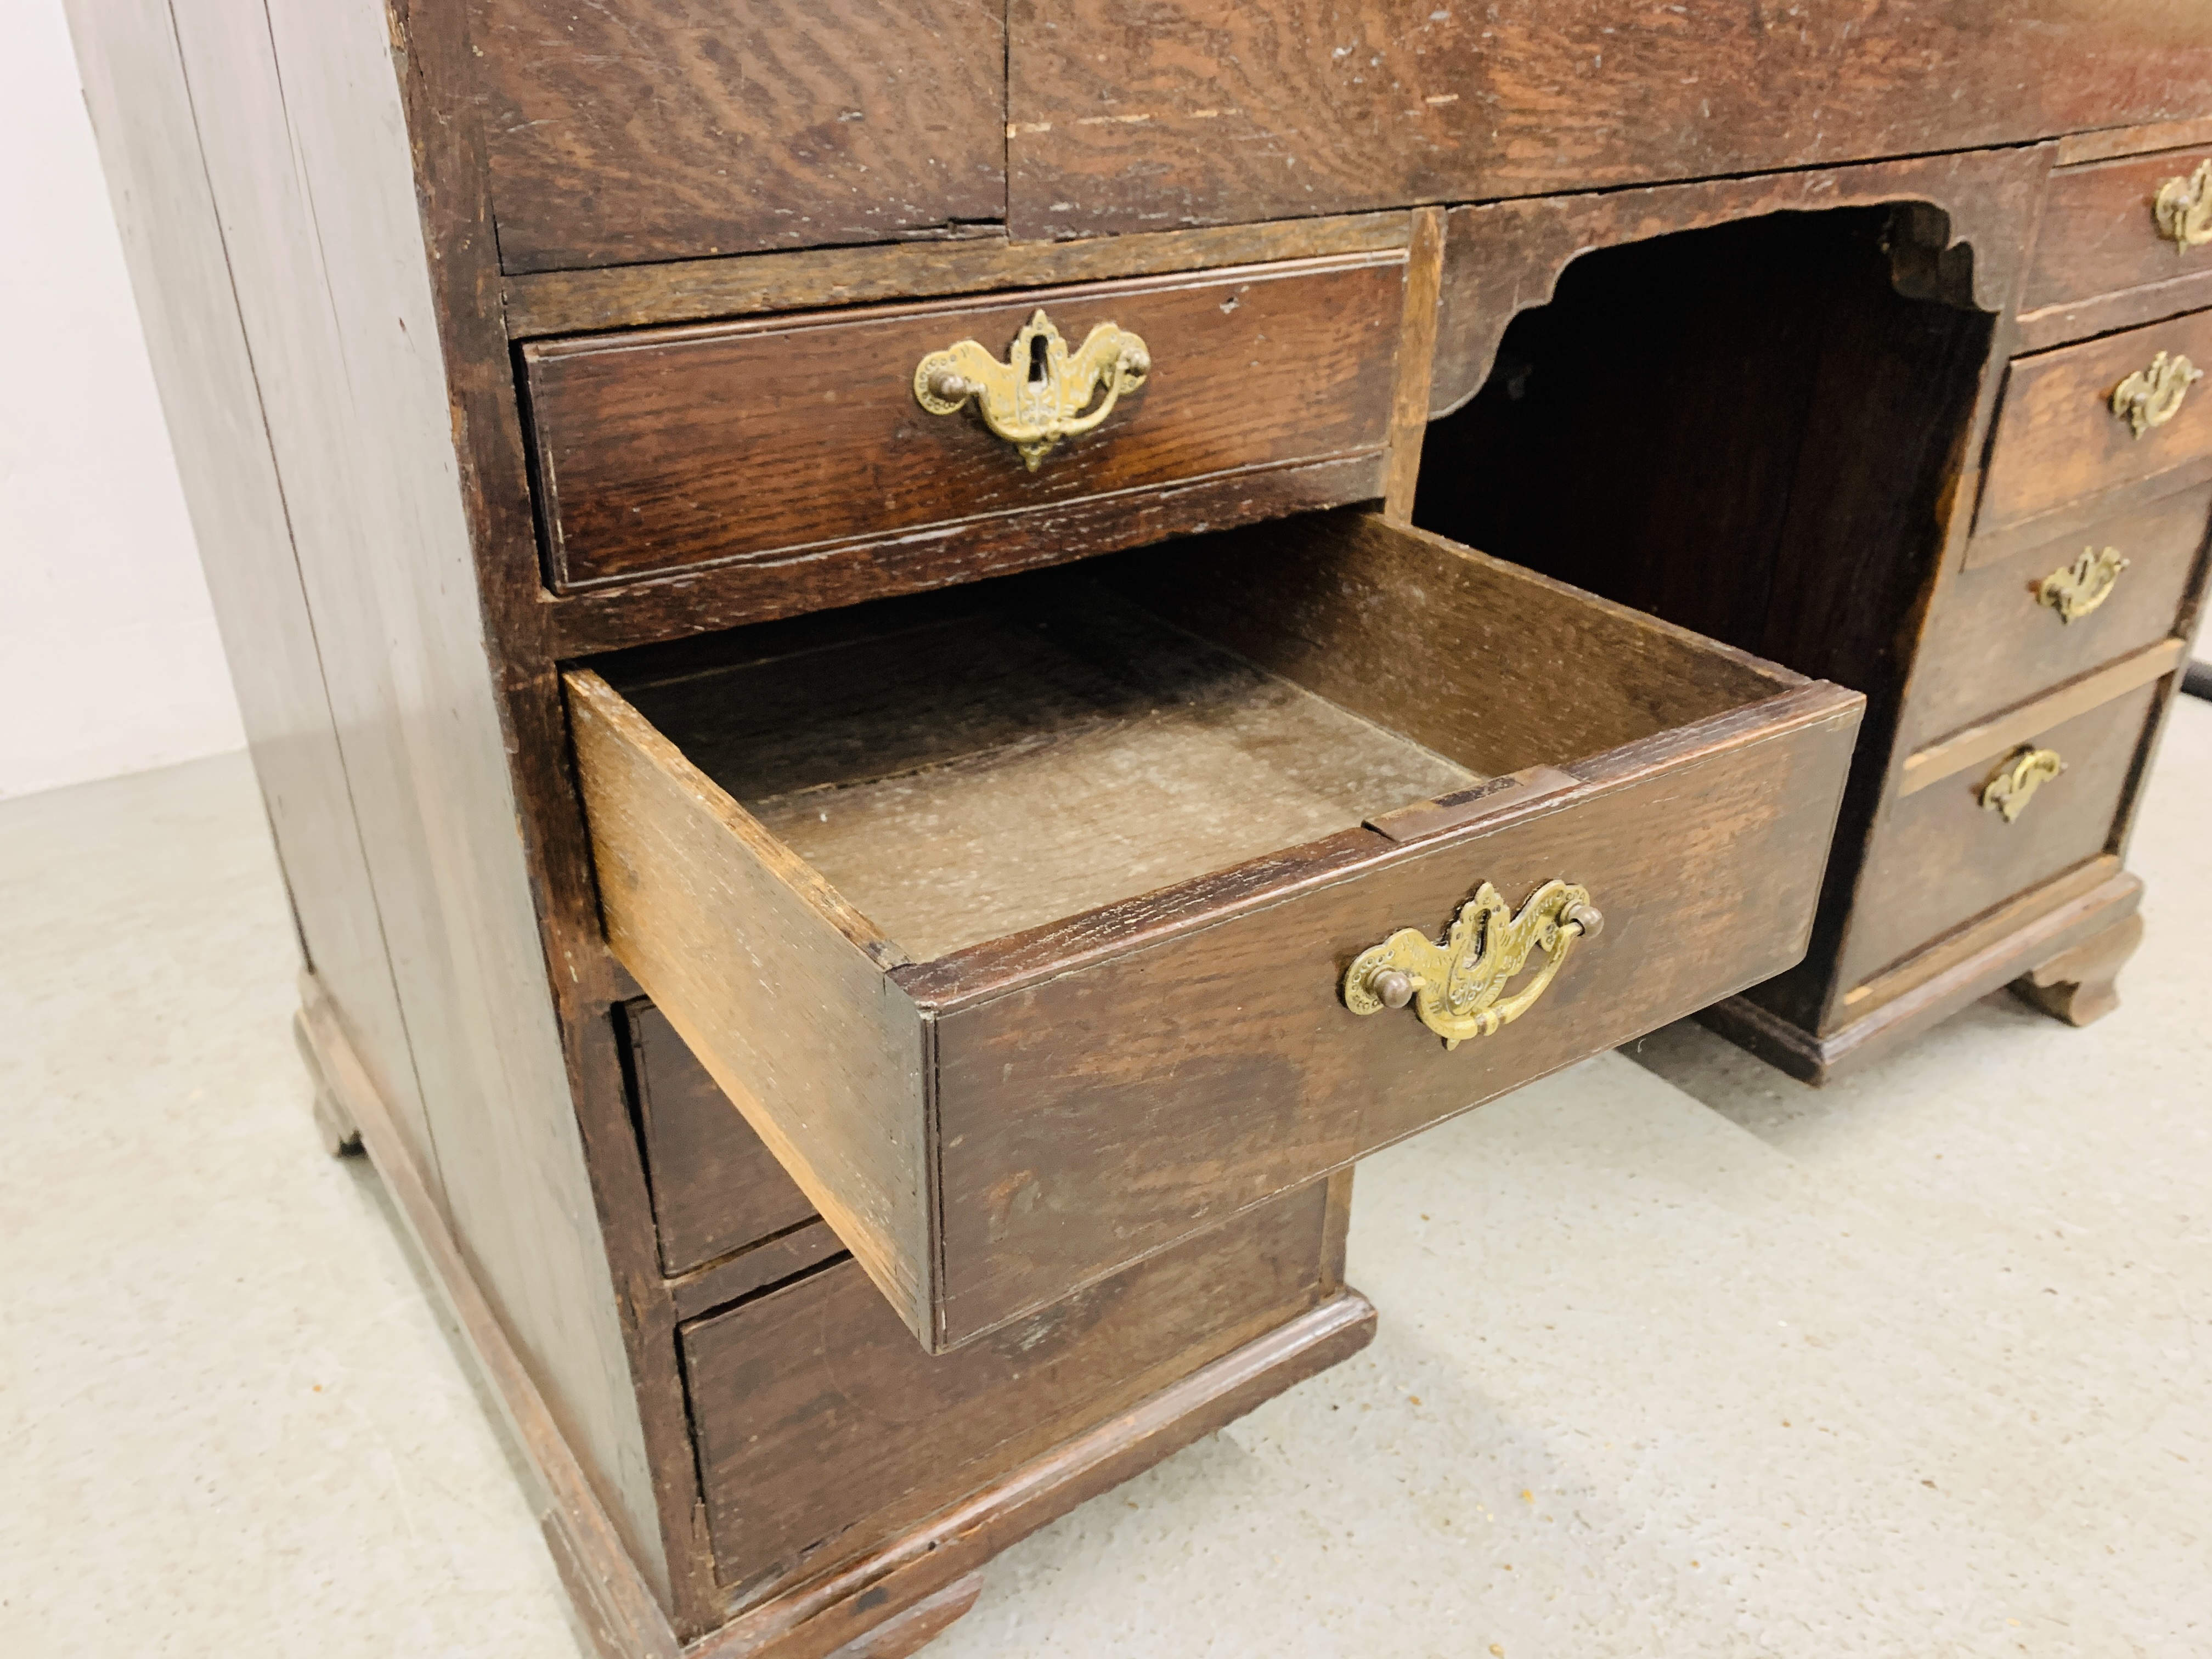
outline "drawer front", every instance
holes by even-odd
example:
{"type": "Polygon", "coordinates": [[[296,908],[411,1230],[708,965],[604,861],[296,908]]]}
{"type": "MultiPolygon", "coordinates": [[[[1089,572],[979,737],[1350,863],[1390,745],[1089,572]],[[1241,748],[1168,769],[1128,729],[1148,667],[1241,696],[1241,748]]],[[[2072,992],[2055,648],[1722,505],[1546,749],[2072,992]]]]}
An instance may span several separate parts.
{"type": "Polygon", "coordinates": [[[2212,270],[2212,238],[2196,245],[2163,234],[2156,204],[2163,187],[2172,195],[2190,196],[2197,167],[2212,162],[2212,149],[2169,151],[2061,170],[2052,175],[2020,308],[2027,312],[2212,270]]]}
{"type": "Polygon", "coordinates": [[[1046,1314],[945,1357],[927,1356],[856,1265],[842,1261],[799,1282],[684,1327],[681,1338],[718,1576],[726,1585],[751,1585],[799,1565],[832,1565],[841,1536],[881,1536],[882,1525],[937,1508],[1318,1303],[1328,1247],[1326,1183],[1316,1183],[1069,1299],[1046,1314]]]}
{"type": "Polygon", "coordinates": [[[2168,419],[2141,427],[2113,408],[2115,392],[2138,373],[2148,377],[2160,353],[2165,354],[2169,374],[2174,360],[2186,358],[2199,370],[2212,370],[2212,312],[2205,312],[2014,361],[2010,368],[1975,527],[1977,538],[2021,532],[2030,522],[2106,492],[2120,492],[2122,505],[2212,476],[2212,390],[2199,380],[2184,390],[2168,419]]]}
{"type": "Polygon", "coordinates": [[[622,1009],[664,1272],[672,1278],[805,1221],[816,1212],[659,1012],[641,998],[622,1009]]]}
{"type": "Polygon", "coordinates": [[[1907,743],[1915,748],[2173,634],[2205,541],[2212,488],[2199,485],[1996,563],[1965,569],[1947,593],[1920,648],[1923,676],[1911,690],[1907,743]],[[2102,571],[2089,569],[2084,585],[2071,580],[2084,554],[2100,556],[2109,547],[2128,562],[2106,587],[2102,571]],[[2063,589],[2095,601],[2095,608],[2067,621],[2064,611],[2050,602],[2063,589]]]}
{"type": "MultiPolygon", "coordinates": [[[[1116,563],[1115,592],[1157,599],[1163,621],[1359,718],[1465,760],[1487,782],[1326,836],[916,962],[702,769],[730,738],[720,692],[687,666],[665,700],[646,683],[637,693],[696,745],[682,749],[598,674],[570,673],[571,714],[609,942],[928,1348],[955,1349],[1424,1127],[1790,967],[1803,953],[1863,702],[1572,589],[1371,516],[1336,514],[1116,563]],[[1449,1046],[1414,1007],[1353,1012],[1344,987],[1356,958],[1407,929],[1434,942],[1466,911],[1465,939],[1491,939],[1477,897],[1519,911],[1555,882],[1585,885],[1603,927],[1508,970],[1517,1017],[1449,1046]]],[[[1074,727],[1018,750],[1054,760],[1083,752],[1074,727]]],[[[777,757],[799,742],[779,720],[769,733],[777,757]]],[[[761,645],[772,664],[797,647],[761,645]]]]}
{"type": "Polygon", "coordinates": [[[471,20],[501,264],[518,272],[894,239],[903,233],[1000,218],[1004,202],[1003,17],[998,8],[947,0],[834,0],[798,7],[721,0],[470,0],[471,20]]]}
{"type": "Polygon", "coordinates": [[[954,558],[965,534],[1030,535],[1039,562],[1224,521],[1213,495],[1178,516],[1160,494],[1194,481],[1352,460],[1334,501],[1378,494],[1404,289],[1405,255],[1395,252],[877,311],[534,343],[524,351],[552,582],[568,589],[737,561],[813,560],[840,546],[867,545],[887,567],[954,558]],[[1092,329],[1110,325],[1139,337],[1150,373],[1093,430],[1062,440],[1031,468],[1016,446],[988,428],[974,404],[935,415],[917,402],[915,369],[925,357],[971,339],[998,362],[1041,309],[1075,355],[1092,329]],[[1085,538],[1068,523],[1068,508],[1101,496],[1119,502],[1085,538]]]}
{"type": "Polygon", "coordinates": [[[2139,689],[2039,734],[2023,746],[2055,750],[2067,769],[2037,788],[2013,821],[1982,804],[1984,791],[2017,749],[1953,774],[1895,801],[1877,830],[1861,881],[1841,965],[1842,983],[1858,984],[2005,900],[2027,892],[2108,849],[2143,740],[2166,682],[2139,689]]]}

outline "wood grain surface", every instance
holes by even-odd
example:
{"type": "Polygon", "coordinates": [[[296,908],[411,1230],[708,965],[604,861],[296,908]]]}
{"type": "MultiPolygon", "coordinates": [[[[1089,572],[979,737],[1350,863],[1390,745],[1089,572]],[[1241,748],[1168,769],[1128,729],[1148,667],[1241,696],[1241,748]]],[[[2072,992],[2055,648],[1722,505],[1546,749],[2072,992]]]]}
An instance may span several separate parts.
{"type": "Polygon", "coordinates": [[[1395,0],[1293,0],[1262,7],[1224,0],[1161,0],[1136,18],[1117,0],[1015,0],[1009,11],[1008,221],[1015,236],[1062,238],[1168,226],[1344,212],[1379,205],[1529,196],[2026,143],[2075,130],[2200,114],[2212,53],[2195,0],[1980,0],[1869,10],[1856,0],[1811,0],[1784,15],[1718,0],[1653,8],[1627,0],[1506,0],[1480,8],[1439,8],[1395,0]]]}
{"type": "Polygon", "coordinates": [[[2212,487],[2197,486],[2115,516],[2086,533],[2031,548],[2003,562],[1962,570],[1947,588],[1929,625],[1911,697],[1907,746],[1923,747],[1970,723],[2169,637],[2180,623],[2183,605],[2197,578],[2212,510],[2212,487]],[[2071,566],[2086,548],[2099,550],[2115,546],[2130,562],[2100,608],[2069,623],[2037,599],[2042,579],[2071,566]]]}
{"type": "Polygon", "coordinates": [[[1004,216],[1004,32],[1000,8],[973,0],[468,0],[500,251],[506,269],[520,271],[893,239],[1004,216]]]}
{"type": "Polygon", "coordinates": [[[2018,545],[2031,522],[2105,492],[2119,492],[2108,505],[2116,508],[2212,476],[2212,379],[2193,386],[2172,419],[2137,436],[2109,403],[2114,389],[2130,374],[2148,368],[2157,352],[2186,356],[2212,377],[2212,311],[2019,359],[2012,363],[1974,526],[1977,539],[2008,536],[2007,548],[2018,545]]]}
{"type": "Polygon", "coordinates": [[[812,1218],[816,1212],[667,1021],[647,1000],[637,1000],[620,1011],[624,1024],[664,1269],[672,1278],[812,1218]]]}
{"type": "Polygon", "coordinates": [[[2162,696],[2161,685],[2141,687],[2020,740],[2057,750],[2068,770],[2041,787],[2013,823],[1980,805],[1979,792],[1997,763],[1960,769],[1894,803],[1875,833],[1839,968],[1844,983],[1855,985],[1990,908],[2115,847],[2127,790],[2162,696]]]}
{"type": "Polygon", "coordinates": [[[1020,514],[1080,498],[1291,462],[1379,452],[1386,442],[1406,266],[1402,254],[1385,253],[887,310],[540,343],[524,349],[553,582],[564,587],[892,537],[926,526],[1020,514]],[[1063,443],[1034,471],[969,409],[937,417],[917,404],[911,377],[922,356],[970,337],[1002,360],[1017,331],[1042,307],[1073,346],[1095,325],[1113,322],[1147,342],[1153,371],[1097,430],[1063,443]]]}
{"type": "Polygon", "coordinates": [[[568,677],[579,771],[597,860],[608,944],[908,1324],[930,1340],[932,1266],[921,1138],[927,1036],[921,1015],[881,972],[897,956],[856,912],[684,759],[595,674],[578,670],[568,677]]]}
{"type": "MultiPolygon", "coordinates": [[[[1480,389],[1489,374],[1501,339],[1516,315],[1553,301],[1565,269],[1585,254],[1688,231],[1706,230],[1772,214],[1925,204],[1936,213],[1898,216],[1885,231],[1894,280],[1908,259],[1953,281],[1950,300],[1995,313],[2010,307],[2051,158],[2047,147],[1905,159],[1873,164],[1455,208],[1451,210],[1431,410],[1438,416],[1459,409],[1480,389]]],[[[1726,266],[1732,250],[1709,243],[1712,266],[1726,266]]],[[[1737,273],[1717,268],[1712,273],[1725,284],[1737,273]]]]}
{"type": "Polygon", "coordinates": [[[857,1543],[924,1516],[1285,1322],[1321,1300],[1326,1185],[1316,1182],[1254,1214],[1066,1300],[1034,1319],[943,1357],[927,1356],[855,1266],[838,1266],[684,1328],[684,1346],[718,1569],[732,1589],[831,1564],[857,1543]]]}
{"type": "Polygon", "coordinates": [[[1509,823],[1367,855],[1334,881],[1204,917],[1158,944],[1033,976],[995,996],[944,1010],[938,1033],[946,1328],[954,1340],[1049,1303],[1076,1285],[1395,1139],[1779,971],[1802,952],[1856,720],[1858,701],[1826,687],[1775,700],[1809,698],[1767,732],[1607,787],[1551,799],[1509,823]],[[1338,985],[1352,957],[1403,926],[1438,934],[1480,882],[1490,881],[1515,905],[1554,877],[1586,884],[1607,918],[1603,935],[1577,945],[1542,1000],[1516,1024],[1450,1053],[1407,1011],[1358,1018],[1342,1006],[1338,985]],[[1160,1081],[1172,1078],[1172,1109],[1163,1106],[1160,1081]]]}
{"type": "Polygon", "coordinates": [[[2185,250],[2159,234],[2153,208],[2158,190],[2167,179],[2188,176],[2212,155],[2212,144],[2058,170],[2050,179],[2042,222],[2021,303],[2022,311],[2033,311],[2119,290],[2212,271],[2212,245],[2185,250]]]}

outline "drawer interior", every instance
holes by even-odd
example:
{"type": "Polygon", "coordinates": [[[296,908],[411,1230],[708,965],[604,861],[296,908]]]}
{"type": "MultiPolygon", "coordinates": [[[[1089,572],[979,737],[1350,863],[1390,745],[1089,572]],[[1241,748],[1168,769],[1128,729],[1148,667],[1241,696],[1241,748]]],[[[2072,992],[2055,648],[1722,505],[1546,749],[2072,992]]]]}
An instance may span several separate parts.
{"type": "MultiPolygon", "coordinates": [[[[1454,682],[1346,681],[1358,668],[1332,653],[1300,653],[1332,598],[1360,605],[1357,552],[1277,562],[1265,554],[1289,533],[1278,528],[884,601],[614,659],[601,665],[610,683],[696,767],[821,876],[909,958],[937,958],[1319,840],[1416,803],[1471,790],[1500,770],[1614,747],[1782,689],[1766,672],[1711,647],[1687,679],[1608,652],[1584,676],[1648,676],[1626,695],[1589,697],[1595,716],[1548,749],[1529,728],[1540,688],[1516,682],[1510,653],[1469,650],[1454,682]]],[[[1498,617],[1534,624],[1571,592],[1439,543],[1407,542],[1428,562],[1492,576],[1498,617]]],[[[1605,609],[1572,594],[1583,628],[1605,609]]]]}

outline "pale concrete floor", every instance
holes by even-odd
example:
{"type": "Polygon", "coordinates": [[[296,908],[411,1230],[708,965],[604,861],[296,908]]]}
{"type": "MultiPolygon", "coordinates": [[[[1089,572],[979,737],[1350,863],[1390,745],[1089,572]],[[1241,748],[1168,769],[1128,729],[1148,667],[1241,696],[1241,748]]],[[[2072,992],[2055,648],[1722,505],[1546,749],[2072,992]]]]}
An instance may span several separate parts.
{"type": "MultiPolygon", "coordinates": [[[[1686,1026],[1587,1065],[1371,1161],[1361,1172],[1352,1274],[1382,1310],[1373,1348],[1016,1547],[931,1658],[1449,1656],[2207,1655],[2212,1646],[2212,706],[2184,702],[2166,745],[2133,859],[2150,884],[2149,933],[2110,1020],[2077,1033],[1992,997],[1878,1070],[1816,1094],[1686,1026]]],[[[245,765],[223,759],[0,805],[0,1097],[7,1104],[0,1268],[0,1654],[570,1656],[562,1595],[510,1470],[364,1166],[318,1151],[288,1032],[294,947],[245,765]]]]}

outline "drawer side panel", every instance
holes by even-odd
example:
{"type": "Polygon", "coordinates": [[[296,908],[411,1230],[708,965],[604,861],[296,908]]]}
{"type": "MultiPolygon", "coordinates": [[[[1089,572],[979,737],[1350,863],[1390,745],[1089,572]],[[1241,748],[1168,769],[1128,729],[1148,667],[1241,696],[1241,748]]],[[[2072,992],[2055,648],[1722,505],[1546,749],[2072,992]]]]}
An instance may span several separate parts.
{"type": "Polygon", "coordinates": [[[917,1335],[932,1330],[922,1097],[925,1029],[917,1010],[853,935],[867,924],[808,890],[820,882],[686,761],[595,674],[580,671],[567,677],[574,738],[609,945],[917,1335]]]}

